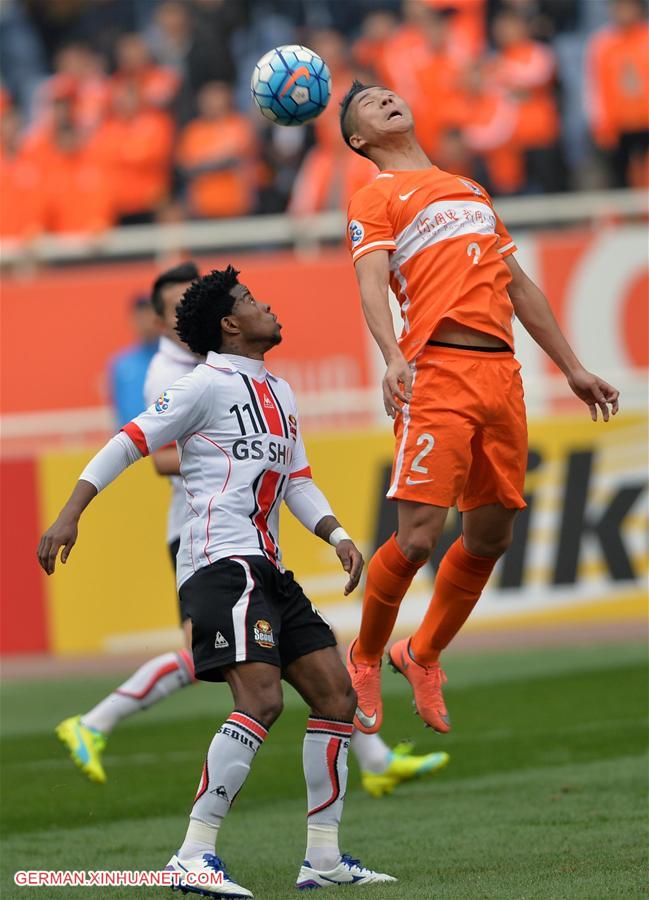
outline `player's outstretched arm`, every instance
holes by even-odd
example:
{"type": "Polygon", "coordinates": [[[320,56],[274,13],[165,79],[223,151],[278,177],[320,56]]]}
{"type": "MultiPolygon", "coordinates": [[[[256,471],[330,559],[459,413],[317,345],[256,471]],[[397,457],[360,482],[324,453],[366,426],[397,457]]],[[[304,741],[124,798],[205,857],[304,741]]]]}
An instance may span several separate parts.
{"type": "Polygon", "coordinates": [[[399,400],[402,404],[410,402],[412,385],[412,372],[399,347],[395,336],[388,296],[389,280],[389,253],[385,250],[377,249],[362,256],[355,262],[355,271],[359,285],[363,310],[368,326],[381,351],[387,366],[383,382],[383,397],[386,413],[393,419],[400,410],[399,400]]]}
{"type": "Polygon", "coordinates": [[[142,453],[127,435],[121,432],[115,436],[96,454],[83,471],[71,495],[53,524],[41,537],[37,552],[40,565],[49,576],[54,573],[58,551],[62,549],[61,562],[65,564],[77,539],[78,523],[82,513],[99,491],[105,487],[134,462],[142,457],[142,453]]]}
{"type": "Polygon", "coordinates": [[[585,369],[576,356],[561,331],[544,294],[525,273],[511,254],[505,260],[510,269],[512,277],[508,290],[516,315],[530,335],[557,365],[564,374],[572,391],[589,407],[592,420],[597,422],[597,410],[599,406],[604,421],[609,421],[609,407],[614,416],[618,411],[619,391],[601,378],[585,369]]]}

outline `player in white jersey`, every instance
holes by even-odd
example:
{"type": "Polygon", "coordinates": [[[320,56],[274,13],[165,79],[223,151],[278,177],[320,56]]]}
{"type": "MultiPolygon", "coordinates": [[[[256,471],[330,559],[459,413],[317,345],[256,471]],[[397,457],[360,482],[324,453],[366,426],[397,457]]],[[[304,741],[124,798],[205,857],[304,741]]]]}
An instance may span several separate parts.
{"type": "MultiPolygon", "coordinates": [[[[123,683],[86,713],[65,718],[56,728],[56,734],[68,749],[72,760],[91,781],[102,785],[106,780],[102,757],[109,735],[120,722],[133,714],[147,709],[181,689],[195,683],[194,669],[191,653],[191,622],[180,608],[180,616],[185,635],[186,650],[161,654],[143,664],[123,683]]],[[[161,333],[159,348],[148,368],[144,388],[143,406],[149,406],[175,381],[192,371],[200,360],[181,340],[175,329],[177,306],[184,292],[200,274],[194,262],[186,262],[162,273],[153,284],[151,301],[159,321],[161,333]]],[[[178,452],[175,443],[150,454],[157,472],[171,481],[172,493],[167,522],[167,542],[174,569],[186,507],[185,493],[180,475],[178,452]]]]}
{"type": "Polygon", "coordinates": [[[97,493],[134,462],[175,440],[190,513],[182,528],[177,574],[181,602],[192,622],[192,647],[197,678],[207,681],[227,681],[236,708],[216,733],[208,750],[184,843],[166,867],[180,877],[180,887],[188,890],[196,877],[207,874],[215,880],[199,889],[212,896],[251,897],[251,893],[230,878],[215,851],[218,829],[249,773],[253,758],[282,709],[281,677],[294,686],[310,709],[302,752],[308,803],[307,849],[296,885],[301,888],[394,881],[338,851],[338,832],[347,782],[347,757],[357,701],[330,628],[282,564],[278,541],[279,507],[283,499],[303,525],[333,546],[349,578],[344,590],[347,595],[358,585],[363,563],[361,555],[334,516],[325,498],[313,482],[300,432],[294,395],[289,385],[264,369],[264,354],[281,341],[281,327],[267,305],[256,301],[231,266],[194,282],[185,293],[178,309],[178,334],[193,352],[207,359],[161,394],[156,403],[126,426],[89,463],[53,526],[42,536],[37,553],[45,573],[53,574],[59,550],[65,563],[77,538],[79,516],[97,493]]]}
{"type": "MultiPolygon", "coordinates": [[[[103,784],[106,780],[102,757],[109,735],[121,721],[139,711],[144,711],[182,688],[195,683],[193,664],[190,652],[164,653],[146,662],[122,684],[86,713],[67,718],[56,727],[57,736],[66,746],[74,763],[94,783],[103,784]]],[[[161,333],[159,348],[148,368],[144,389],[145,406],[153,404],[169,385],[193,370],[202,359],[191,352],[175,331],[177,307],[186,289],[200,274],[194,262],[185,262],[160,274],[152,287],[151,301],[160,323],[161,333]]],[[[415,755],[411,743],[403,741],[391,750],[379,734],[368,735],[355,730],[350,745],[361,767],[361,783],[366,791],[376,798],[392,793],[399,784],[436,774],[448,764],[449,756],[444,751],[415,755]]],[[[167,521],[167,541],[172,562],[175,568],[182,526],[188,510],[176,446],[171,444],[152,453],[151,458],[157,472],[171,481],[172,492],[167,521]]],[[[191,651],[191,622],[179,604],[180,618],[184,630],[187,650],[191,651]]]]}

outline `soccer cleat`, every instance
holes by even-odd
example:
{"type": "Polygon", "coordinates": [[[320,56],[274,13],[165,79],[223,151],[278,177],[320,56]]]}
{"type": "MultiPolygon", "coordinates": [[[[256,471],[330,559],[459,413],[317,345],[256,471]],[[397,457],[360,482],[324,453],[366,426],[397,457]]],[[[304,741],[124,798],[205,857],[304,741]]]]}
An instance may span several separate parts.
{"type": "Polygon", "coordinates": [[[348,650],[347,661],[347,668],[355,691],[357,695],[357,708],[354,719],[354,726],[363,733],[370,734],[378,732],[382,723],[381,672],[381,664],[370,665],[352,662],[352,651],[357,641],[353,641],[348,650]]]}
{"type": "Polygon", "coordinates": [[[413,755],[414,744],[404,741],[399,744],[391,751],[389,764],[385,771],[381,773],[361,772],[361,779],[363,787],[371,796],[380,797],[392,793],[399,784],[412,780],[434,775],[446,767],[451,757],[446,752],[435,752],[419,756],[413,755]]]}
{"type": "Polygon", "coordinates": [[[81,724],[81,716],[77,715],[64,720],[56,727],[55,732],[60,741],[69,749],[70,757],[75,764],[92,782],[101,784],[105,783],[107,779],[101,760],[101,755],[106,746],[107,738],[102,732],[81,724]]]}
{"type": "Polygon", "coordinates": [[[390,649],[388,656],[390,664],[393,670],[404,675],[412,686],[416,713],[423,719],[425,723],[439,733],[446,733],[450,731],[450,719],[444,703],[442,692],[442,684],[446,682],[446,676],[438,663],[426,666],[416,663],[410,652],[410,638],[405,638],[395,643],[390,649]]]}
{"type": "Polygon", "coordinates": [[[252,892],[238,884],[229,876],[222,860],[214,854],[204,853],[201,857],[197,857],[190,860],[181,860],[175,853],[163,871],[179,873],[179,880],[171,889],[184,893],[192,893],[207,897],[220,898],[253,898],[252,892]],[[214,883],[210,884],[206,882],[208,876],[212,877],[214,883]]]}
{"type": "Polygon", "coordinates": [[[347,854],[343,854],[339,863],[334,869],[326,871],[315,870],[305,859],[302,865],[296,883],[296,887],[301,890],[324,888],[342,885],[357,885],[385,882],[397,882],[395,877],[385,874],[376,872],[363,866],[358,859],[354,859],[347,854]]]}

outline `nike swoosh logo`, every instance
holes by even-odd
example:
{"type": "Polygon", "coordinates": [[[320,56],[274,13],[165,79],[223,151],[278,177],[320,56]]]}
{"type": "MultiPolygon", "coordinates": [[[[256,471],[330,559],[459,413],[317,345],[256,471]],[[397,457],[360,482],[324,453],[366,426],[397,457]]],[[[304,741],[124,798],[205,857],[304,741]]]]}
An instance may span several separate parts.
{"type": "Polygon", "coordinates": [[[406,484],[409,485],[414,485],[418,484],[429,483],[433,481],[435,479],[418,480],[414,480],[409,477],[406,480],[406,484]]]}
{"type": "Polygon", "coordinates": [[[320,873],[320,878],[324,879],[324,880],[333,884],[349,884],[356,883],[363,880],[363,876],[359,876],[351,875],[350,879],[340,880],[342,879],[335,880],[321,874],[320,873]]]}
{"type": "Polygon", "coordinates": [[[369,728],[373,727],[376,723],[377,719],[377,715],[376,710],[371,717],[366,715],[361,709],[357,707],[356,714],[359,720],[363,726],[369,728]]]}
{"type": "Polygon", "coordinates": [[[74,733],[78,743],[78,745],[75,751],[76,753],[83,763],[88,763],[90,758],[88,750],[84,742],[78,725],[74,725],[74,733]]]}
{"type": "Polygon", "coordinates": [[[406,201],[418,190],[421,188],[417,187],[416,188],[405,194],[399,194],[399,199],[405,202],[406,201]]]}
{"type": "Polygon", "coordinates": [[[301,75],[305,75],[308,81],[310,78],[310,74],[306,66],[301,66],[294,71],[286,83],[280,95],[281,98],[287,93],[301,75]]]}

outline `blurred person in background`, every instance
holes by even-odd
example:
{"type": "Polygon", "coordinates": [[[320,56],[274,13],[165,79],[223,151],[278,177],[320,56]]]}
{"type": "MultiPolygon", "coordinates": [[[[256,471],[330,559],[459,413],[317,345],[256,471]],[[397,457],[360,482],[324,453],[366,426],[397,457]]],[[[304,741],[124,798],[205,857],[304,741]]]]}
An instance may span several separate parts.
{"type": "MultiPolygon", "coordinates": [[[[134,326],[142,341],[138,346],[121,354],[114,362],[111,377],[116,397],[121,394],[116,416],[120,426],[150,405],[163,400],[166,389],[184,375],[190,373],[201,359],[193,354],[180,339],[175,330],[177,306],[184,292],[200,274],[194,262],[185,262],[160,274],[153,284],[151,297],[138,297],[133,306],[134,326]],[[119,365],[121,386],[114,385],[119,365]]],[[[57,725],[56,734],[70,752],[71,759],[92,782],[103,784],[106,780],[102,757],[109,735],[125,718],[147,709],[179,690],[195,682],[191,648],[191,622],[179,604],[180,620],[184,634],[185,650],[161,654],[143,664],[122,684],[85,714],[71,716],[57,725]]],[[[180,472],[177,446],[173,443],[150,454],[158,475],[169,478],[172,490],[167,521],[166,540],[172,564],[175,569],[182,527],[186,513],[185,491],[180,472]]]]}
{"type": "Polygon", "coordinates": [[[488,76],[495,86],[505,92],[517,110],[514,140],[525,156],[526,178],[526,190],[533,192],[555,192],[564,188],[565,182],[561,157],[558,144],[560,123],[555,93],[555,77],[556,61],[552,50],[546,45],[531,39],[528,22],[524,16],[513,8],[506,8],[494,18],[492,31],[496,51],[489,63],[488,76]]]}
{"type": "Polygon", "coordinates": [[[486,24],[488,0],[423,0],[431,9],[443,14],[450,14],[450,40],[457,49],[458,54],[465,60],[475,59],[484,53],[486,48],[486,24]]]}
{"type": "Polygon", "coordinates": [[[180,80],[177,71],[170,67],[156,64],[142,36],[136,33],[127,33],[120,38],[115,49],[116,69],[111,79],[112,88],[119,91],[123,86],[132,86],[137,89],[144,104],[151,107],[167,108],[171,106],[178,90],[180,80]]]}
{"type": "MultiPolygon", "coordinates": [[[[464,173],[469,173],[486,186],[489,192],[501,195],[515,194],[524,187],[526,175],[525,162],[522,150],[516,139],[518,107],[511,97],[489,78],[488,64],[478,60],[464,75],[462,93],[456,112],[462,124],[462,138],[472,159],[464,173]]],[[[448,159],[440,157],[439,166],[456,174],[463,173],[457,162],[448,163],[448,159]]]]}
{"type": "Polygon", "coordinates": [[[171,158],[174,133],[172,119],[161,110],[145,105],[135,84],[123,84],[114,91],[111,115],[99,128],[90,145],[93,157],[104,166],[110,179],[116,210],[120,225],[152,223],[156,210],[168,198],[171,182],[171,158]]]}
{"type": "Polygon", "coordinates": [[[105,72],[105,60],[88,45],[81,43],[71,43],[63,46],[56,54],[54,61],[54,73],[42,82],[37,94],[36,122],[46,127],[51,111],[51,103],[58,96],[65,95],[69,97],[72,107],[72,114],[75,124],[80,127],[84,134],[91,134],[107,113],[110,100],[109,82],[105,72]]]}
{"type": "Polygon", "coordinates": [[[234,110],[232,104],[232,88],[224,82],[209,82],[200,89],[197,100],[199,113],[180,133],[176,157],[182,178],[187,186],[187,199],[189,212],[193,216],[209,218],[245,215],[252,211],[255,199],[256,165],[257,151],[254,130],[248,118],[234,110]]]}
{"type": "Polygon", "coordinates": [[[40,169],[24,150],[24,143],[22,139],[22,122],[19,112],[9,105],[0,112],[0,238],[21,243],[30,241],[43,230],[44,224],[42,186],[42,174],[40,169]]]}
{"type": "Polygon", "coordinates": [[[76,123],[74,105],[75,96],[74,87],[66,79],[51,89],[51,100],[45,116],[26,135],[24,149],[27,156],[39,170],[41,182],[41,207],[43,230],[52,233],[91,237],[96,237],[116,223],[116,211],[111,183],[105,168],[93,150],[80,126],[76,123]]]}
{"type": "Polygon", "coordinates": [[[611,0],[609,4],[610,24],[592,37],[588,45],[586,80],[591,130],[596,145],[608,154],[615,186],[645,186],[649,183],[647,167],[649,148],[649,25],[647,21],[647,6],[644,0],[611,0]]]}
{"type": "Polygon", "coordinates": [[[158,349],[160,330],[151,300],[145,295],[140,295],[133,300],[130,307],[130,322],[136,342],[116,354],[109,363],[109,387],[111,404],[116,425],[120,427],[142,411],[145,379],[150,363],[158,349]]]}
{"type": "Polygon", "coordinates": [[[230,47],[232,30],[239,17],[240,6],[230,0],[213,3],[193,3],[168,0],[157,6],[151,24],[147,30],[146,38],[154,56],[160,63],[176,70],[181,82],[176,104],[176,119],[181,125],[187,123],[196,113],[196,96],[201,87],[209,82],[215,81],[233,84],[236,78],[236,68],[230,47]]]}
{"type": "Polygon", "coordinates": [[[427,153],[434,157],[439,153],[442,133],[458,126],[459,98],[463,74],[466,67],[466,55],[458,51],[453,35],[453,24],[456,14],[451,10],[430,8],[420,20],[419,29],[426,42],[426,58],[416,69],[417,90],[413,102],[413,114],[417,123],[418,138],[427,153]]]}

